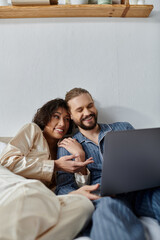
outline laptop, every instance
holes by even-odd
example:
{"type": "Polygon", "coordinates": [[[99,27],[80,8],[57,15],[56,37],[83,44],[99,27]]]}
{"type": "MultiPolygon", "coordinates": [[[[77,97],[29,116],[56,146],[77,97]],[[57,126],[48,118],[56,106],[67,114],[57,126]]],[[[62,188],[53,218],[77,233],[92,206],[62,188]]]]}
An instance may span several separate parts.
{"type": "Polygon", "coordinates": [[[129,130],[125,131],[110,132],[105,136],[104,143],[103,163],[101,183],[101,196],[113,195],[118,194],[131,192],[160,186],[160,128],[154,128],[150,129],[129,130]]]}

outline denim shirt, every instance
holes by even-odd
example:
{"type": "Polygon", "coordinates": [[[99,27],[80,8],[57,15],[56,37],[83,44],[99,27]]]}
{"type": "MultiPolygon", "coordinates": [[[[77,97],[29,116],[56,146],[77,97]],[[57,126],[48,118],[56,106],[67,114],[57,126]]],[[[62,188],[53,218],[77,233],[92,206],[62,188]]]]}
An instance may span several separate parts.
{"type": "MultiPolygon", "coordinates": [[[[117,123],[109,124],[99,124],[100,128],[100,132],[98,138],[98,145],[87,138],[79,132],[75,134],[73,138],[77,139],[78,142],[82,145],[83,149],[85,152],[85,158],[88,159],[89,157],[93,157],[93,159],[94,163],[89,164],[87,167],[90,171],[90,185],[97,184],[95,183],[100,183],[101,179],[102,169],[103,158],[104,142],[104,138],[107,133],[111,131],[114,131],[129,130],[133,129],[132,125],[126,122],[115,122],[117,123]]],[[[74,174],[73,174],[60,171],[58,173],[57,171],[57,176],[56,183],[57,181],[56,194],[60,195],[65,194],[66,194],[77,189],[78,189],[78,187],[75,181],[74,174]]],[[[64,148],[59,148],[58,151],[57,159],[61,157],[66,155],[70,155],[70,153],[64,148]]]]}

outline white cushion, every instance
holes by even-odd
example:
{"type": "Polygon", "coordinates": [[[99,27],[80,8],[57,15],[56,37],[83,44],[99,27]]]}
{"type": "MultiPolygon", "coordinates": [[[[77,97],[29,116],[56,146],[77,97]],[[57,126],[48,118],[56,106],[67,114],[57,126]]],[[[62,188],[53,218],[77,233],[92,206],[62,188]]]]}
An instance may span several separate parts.
{"type": "Polygon", "coordinates": [[[146,240],[159,240],[160,238],[160,226],[157,220],[154,219],[149,217],[141,217],[140,219],[144,226],[146,235],[146,240]]]}
{"type": "Polygon", "coordinates": [[[0,142],[0,154],[1,154],[3,150],[6,146],[7,144],[3,142],[0,142]]]}

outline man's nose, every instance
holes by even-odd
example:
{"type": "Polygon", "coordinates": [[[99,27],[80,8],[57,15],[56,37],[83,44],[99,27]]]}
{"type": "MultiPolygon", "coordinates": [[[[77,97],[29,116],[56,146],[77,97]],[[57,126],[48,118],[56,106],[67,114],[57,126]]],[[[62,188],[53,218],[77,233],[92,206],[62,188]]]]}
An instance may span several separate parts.
{"type": "Polygon", "coordinates": [[[86,108],[83,110],[83,115],[85,116],[90,115],[91,112],[86,108]]]}

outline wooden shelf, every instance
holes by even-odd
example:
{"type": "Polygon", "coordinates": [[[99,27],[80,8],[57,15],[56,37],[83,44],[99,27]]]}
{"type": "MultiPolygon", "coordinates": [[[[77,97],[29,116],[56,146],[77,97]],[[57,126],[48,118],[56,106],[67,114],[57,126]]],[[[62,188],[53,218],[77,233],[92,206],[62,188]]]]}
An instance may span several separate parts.
{"type": "Polygon", "coordinates": [[[60,5],[38,6],[1,6],[0,9],[0,18],[40,18],[61,17],[148,17],[153,9],[153,5],[127,5],[123,4],[117,5],[118,4],[112,5],[106,5],[88,4],[86,5],[60,5]]]}

